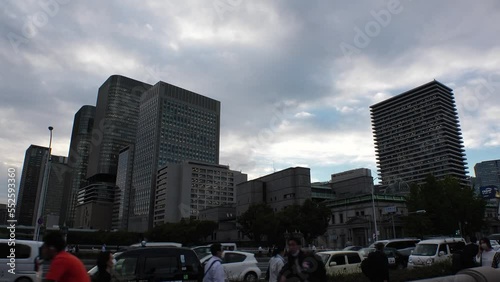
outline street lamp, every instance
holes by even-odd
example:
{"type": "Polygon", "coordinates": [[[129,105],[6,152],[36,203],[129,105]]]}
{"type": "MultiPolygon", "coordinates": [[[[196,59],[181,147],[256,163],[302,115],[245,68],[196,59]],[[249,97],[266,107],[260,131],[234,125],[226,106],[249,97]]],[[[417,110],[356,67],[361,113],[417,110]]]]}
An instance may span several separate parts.
{"type": "Polygon", "coordinates": [[[40,198],[38,205],[37,213],[36,218],[36,222],[33,239],[34,241],[38,241],[39,239],[40,228],[43,223],[43,218],[42,218],[45,199],[47,189],[48,185],[49,175],[50,171],[51,155],[52,131],[54,127],[50,126],[48,128],[50,132],[50,137],[49,141],[48,154],[46,161],[43,181],[41,189],[40,198]]]}
{"type": "MultiPolygon", "coordinates": [[[[372,184],[371,194],[372,200],[373,218],[374,222],[374,226],[375,232],[374,236],[375,241],[378,241],[378,233],[377,222],[375,206],[374,195],[374,183],[373,183],[372,184]]],[[[373,182],[377,179],[377,177],[375,177],[374,179],[373,177],[373,182]]]]}

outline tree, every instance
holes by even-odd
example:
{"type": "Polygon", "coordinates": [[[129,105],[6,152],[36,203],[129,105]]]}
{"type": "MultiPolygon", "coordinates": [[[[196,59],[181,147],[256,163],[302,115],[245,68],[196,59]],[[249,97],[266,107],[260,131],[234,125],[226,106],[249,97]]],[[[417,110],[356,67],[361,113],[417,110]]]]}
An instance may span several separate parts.
{"type": "Polygon", "coordinates": [[[217,228],[217,223],[210,221],[191,220],[181,219],[181,221],[177,223],[167,223],[154,227],[147,235],[148,241],[171,241],[186,244],[201,242],[205,240],[207,236],[211,235],[217,228]]]}
{"type": "Polygon", "coordinates": [[[433,176],[429,175],[426,179],[426,183],[420,186],[412,185],[410,194],[407,198],[407,206],[410,211],[422,210],[426,210],[426,214],[412,215],[405,218],[405,228],[412,236],[435,235],[454,235],[458,229],[464,233],[463,236],[480,230],[484,223],[485,202],[475,194],[471,187],[465,187],[453,178],[446,178],[443,180],[438,180],[433,176]]]}
{"type": "Polygon", "coordinates": [[[237,222],[239,224],[239,228],[242,233],[252,240],[256,242],[261,242],[264,236],[270,234],[274,231],[274,216],[273,211],[266,203],[251,205],[248,210],[238,217],[237,222]]]}

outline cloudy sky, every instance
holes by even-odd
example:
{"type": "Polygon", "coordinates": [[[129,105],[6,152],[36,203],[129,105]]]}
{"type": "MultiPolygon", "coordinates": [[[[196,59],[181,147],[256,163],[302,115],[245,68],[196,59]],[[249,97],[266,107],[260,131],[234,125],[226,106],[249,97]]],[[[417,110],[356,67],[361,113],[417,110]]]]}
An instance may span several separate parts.
{"type": "MultiPolygon", "coordinates": [[[[486,0],[479,5],[466,0],[432,1],[391,0],[379,1],[283,1],[263,0],[115,1],[43,0],[26,1],[4,0],[0,6],[1,57],[0,149],[1,183],[7,183],[7,167],[17,168],[20,177],[25,151],[31,144],[48,146],[49,124],[54,127],[53,154],[67,156],[74,114],[82,105],[95,105],[98,87],[112,74],[119,74],[153,84],[161,80],[221,101],[222,105],[220,162],[248,174],[250,179],[292,166],[306,166],[311,168],[312,181],[327,181],[331,174],[358,167],[376,168],[369,110],[370,105],[435,79],[454,89],[470,172],[476,162],[500,158],[500,17],[500,1],[486,0]]],[[[0,202],[5,200],[5,188],[0,193],[0,202]]]]}

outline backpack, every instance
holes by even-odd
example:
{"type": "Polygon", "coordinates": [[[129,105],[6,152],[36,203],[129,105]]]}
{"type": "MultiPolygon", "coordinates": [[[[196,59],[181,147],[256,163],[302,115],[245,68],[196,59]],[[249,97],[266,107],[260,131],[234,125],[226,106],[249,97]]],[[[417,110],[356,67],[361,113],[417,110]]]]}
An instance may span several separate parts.
{"type": "Polygon", "coordinates": [[[368,256],[366,259],[362,260],[360,267],[361,266],[362,273],[367,277],[372,277],[372,266],[371,261],[368,256]]]}

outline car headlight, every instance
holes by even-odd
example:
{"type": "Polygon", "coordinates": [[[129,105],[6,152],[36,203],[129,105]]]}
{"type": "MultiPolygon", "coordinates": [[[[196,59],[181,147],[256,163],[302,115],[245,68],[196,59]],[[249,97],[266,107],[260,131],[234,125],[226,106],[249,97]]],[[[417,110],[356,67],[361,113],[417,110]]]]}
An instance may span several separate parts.
{"type": "Polygon", "coordinates": [[[411,256],[408,260],[408,263],[413,263],[412,260],[411,256]]]}

